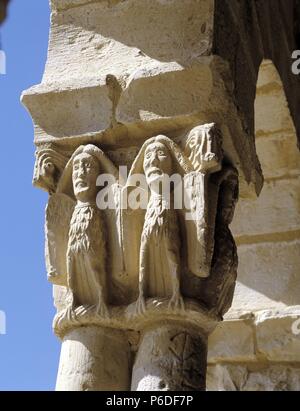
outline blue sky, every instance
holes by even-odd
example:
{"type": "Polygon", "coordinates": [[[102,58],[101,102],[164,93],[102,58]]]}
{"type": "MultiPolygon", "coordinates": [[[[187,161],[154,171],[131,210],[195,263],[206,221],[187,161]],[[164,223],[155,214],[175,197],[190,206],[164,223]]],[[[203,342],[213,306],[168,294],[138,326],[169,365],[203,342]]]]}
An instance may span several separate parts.
{"type": "Polygon", "coordinates": [[[2,158],[0,164],[1,175],[0,210],[1,221],[0,250],[0,310],[6,313],[6,335],[0,335],[0,390],[54,390],[60,347],[60,343],[52,333],[51,325],[54,314],[51,285],[47,283],[44,261],[44,210],[47,199],[47,194],[32,187],[31,183],[34,160],[33,129],[31,118],[20,102],[21,91],[35,84],[40,83],[46,60],[50,18],[48,0],[11,0],[8,19],[0,29],[1,45],[7,56],[7,75],[0,75],[0,126],[2,158]]]}

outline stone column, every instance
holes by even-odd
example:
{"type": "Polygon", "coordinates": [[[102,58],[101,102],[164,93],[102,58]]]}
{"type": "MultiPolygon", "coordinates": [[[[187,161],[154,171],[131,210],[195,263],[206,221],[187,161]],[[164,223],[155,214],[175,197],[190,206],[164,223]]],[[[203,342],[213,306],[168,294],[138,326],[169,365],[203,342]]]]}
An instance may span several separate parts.
{"type": "Polygon", "coordinates": [[[207,336],[203,330],[182,324],[170,321],[171,322],[153,325],[147,329],[143,330],[141,340],[133,369],[132,383],[131,388],[134,391],[204,391],[206,386],[207,348],[207,336]]]}
{"type": "MultiPolygon", "coordinates": [[[[260,2],[245,2],[201,0],[162,1],[144,0],[109,1],[69,0],[51,0],[51,30],[48,57],[42,83],[24,92],[22,100],[34,119],[36,158],[34,184],[50,194],[46,215],[46,258],[48,278],[54,285],[56,312],[53,329],[63,342],[57,389],[129,389],[130,383],[133,390],[158,389],[205,390],[207,337],[231,305],[237,272],[237,256],[235,244],[229,228],[240,191],[242,197],[253,197],[261,191],[263,179],[254,144],[253,112],[257,71],[263,52],[262,42],[269,38],[269,34],[258,40],[260,34],[256,17],[260,10],[260,21],[265,12],[260,2]],[[153,196],[152,182],[176,174],[184,181],[190,202],[179,210],[161,192],[153,196]],[[146,183],[144,192],[152,192],[145,209],[123,208],[123,199],[131,196],[136,174],[144,175],[146,183]],[[114,178],[109,190],[114,207],[98,211],[102,194],[97,192],[96,177],[109,174],[114,178]],[[257,35],[251,38],[231,18],[236,15],[247,25],[250,19],[257,35]],[[136,355],[132,371],[129,359],[129,335],[134,332],[136,355]],[[118,173],[118,166],[127,167],[127,175],[118,173]],[[121,366],[118,355],[121,349],[123,361],[121,366]],[[242,32],[243,42],[236,41],[242,32]],[[238,64],[231,59],[236,55],[238,64]]],[[[298,102],[293,103],[295,113],[298,102]]]]}
{"type": "Polygon", "coordinates": [[[131,377],[131,356],[129,344],[123,333],[123,332],[106,328],[91,326],[76,328],[71,331],[63,338],[59,368],[56,386],[56,391],[125,391],[129,390],[131,377]]]}

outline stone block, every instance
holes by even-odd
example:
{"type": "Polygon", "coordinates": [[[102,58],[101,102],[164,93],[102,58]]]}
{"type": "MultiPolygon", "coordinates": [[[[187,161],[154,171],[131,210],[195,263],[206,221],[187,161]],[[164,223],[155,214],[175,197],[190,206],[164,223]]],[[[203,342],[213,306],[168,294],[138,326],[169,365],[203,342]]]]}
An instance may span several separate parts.
{"type": "Polygon", "coordinates": [[[278,243],[261,243],[250,245],[243,245],[238,247],[239,264],[238,271],[238,281],[232,305],[232,310],[241,310],[245,311],[260,310],[268,308],[284,307],[290,305],[300,305],[300,287],[299,278],[300,256],[300,240],[295,241],[278,243]]]}
{"type": "MultiPolygon", "coordinates": [[[[234,235],[237,240],[241,237],[246,236],[247,238],[252,237],[247,242],[256,242],[255,236],[261,236],[268,234],[299,230],[300,228],[300,177],[293,179],[287,179],[269,182],[266,182],[260,195],[259,198],[251,200],[240,200],[237,207],[231,228],[234,235]]],[[[282,241],[282,235],[279,235],[277,241],[282,241]]]]}
{"type": "Polygon", "coordinates": [[[300,321],[300,310],[298,310],[298,314],[279,314],[276,316],[272,316],[272,313],[259,314],[256,321],[256,327],[257,349],[259,353],[264,355],[269,361],[288,361],[293,362],[300,361],[300,329],[299,325],[300,321]]]}
{"type": "Polygon", "coordinates": [[[235,321],[225,321],[219,324],[214,332],[210,336],[208,342],[208,362],[213,363],[221,361],[247,361],[255,359],[254,352],[254,344],[253,331],[251,325],[242,320],[235,321]]]}
{"type": "Polygon", "coordinates": [[[205,1],[186,0],[176,1],[129,0],[125,1],[114,0],[93,2],[82,0],[67,0],[61,1],[53,0],[53,5],[57,11],[53,15],[53,25],[50,38],[50,46],[44,80],[47,81],[51,78],[69,75],[76,78],[92,76],[97,73],[129,76],[138,69],[143,69],[153,62],[160,62],[173,65],[175,61],[183,67],[202,56],[209,54],[212,46],[212,37],[214,13],[214,4],[213,0],[205,1]]]}
{"type": "Polygon", "coordinates": [[[264,176],[266,180],[274,178],[278,178],[286,176],[296,176],[300,174],[300,154],[297,146],[297,142],[295,133],[280,133],[261,138],[256,139],[256,145],[258,156],[262,166],[264,176]]]}
{"type": "Polygon", "coordinates": [[[288,130],[293,131],[294,128],[284,92],[282,86],[275,83],[270,83],[262,88],[258,89],[256,98],[255,109],[256,131],[257,135],[262,135],[281,130],[288,130]]]}
{"type": "Polygon", "coordinates": [[[258,363],[253,365],[214,365],[208,367],[207,376],[207,391],[300,391],[300,369],[296,367],[281,365],[266,365],[258,363]]]}

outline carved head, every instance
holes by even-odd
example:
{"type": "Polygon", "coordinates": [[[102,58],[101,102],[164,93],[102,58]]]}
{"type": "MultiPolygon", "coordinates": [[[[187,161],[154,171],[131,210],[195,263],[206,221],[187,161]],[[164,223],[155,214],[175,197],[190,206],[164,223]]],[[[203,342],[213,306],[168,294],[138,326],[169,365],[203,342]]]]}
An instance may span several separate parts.
{"type": "Polygon", "coordinates": [[[92,144],[80,145],[73,153],[64,170],[57,186],[57,193],[63,193],[74,199],[82,202],[95,203],[97,194],[98,194],[97,179],[100,174],[108,174],[118,181],[118,171],[115,166],[106,156],[100,148],[92,144]]]}
{"type": "Polygon", "coordinates": [[[127,187],[136,185],[135,175],[145,174],[147,185],[153,187],[154,192],[161,184],[159,183],[164,181],[163,177],[170,176],[174,173],[182,176],[193,171],[192,165],[188,159],[174,141],[163,135],[157,135],[159,136],[152,137],[145,141],[133,163],[126,184],[127,187]],[[155,186],[158,181],[159,185],[155,186]]]}
{"type": "Polygon", "coordinates": [[[220,170],[223,156],[222,145],[222,137],[221,133],[214,123],[206,124],[195,127],[187,133],[184,151],[193,165],[195,171],[199,171],[204,173],[208,172],[212,173],[220,170]]]}
{"type": "Polygon", "coordinates": [[[158,181],[162,181],[164,175],[168,175],[172,174],[172,158],[168,148],[162,142],[156,141],[147,146],[144,155],[143,167],[146,178],[147,184],[150,186],[153,182],[158,181]]]}
{"type": "Polygon", "coordinates": [[[97,158],[91,154],[86,152],[82,152],[74,157],[73,162],[73,166],[72,177],[74,193],[76,199],[82,202],[96,202],[97,189],[96,182],[97,178],[100,173],[100,166],[99,162],[97,158]]]}
{"type": "Polygon", "coordinates": [[[47,147],[43,148],[38,148],[36,152],[36,160],[34,170],[33,181],[33,185],[46,191],[50,194],[53,194],[56,190],[58,180],[68,160],[68,153],[63,154],[59,152],[59,148],[50,148],[47,147]]]}
{"type": "Polygon", "coordinates": [[[52,194],[55,190],[56,181],[55,180],[56,168],[52,160],[49,156],[43,156],[42,160],[36,162],[34,172],[33,180],[33,184],[35,187],[40,188],[52,194]]]}

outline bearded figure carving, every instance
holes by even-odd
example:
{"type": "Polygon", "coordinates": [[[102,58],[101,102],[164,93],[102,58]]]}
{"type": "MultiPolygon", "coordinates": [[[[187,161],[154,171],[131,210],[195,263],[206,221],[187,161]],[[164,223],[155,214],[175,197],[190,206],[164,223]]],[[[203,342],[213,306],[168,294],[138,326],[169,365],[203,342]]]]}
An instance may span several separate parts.
{"type": "Polygon", "coordinates": [[[106,226],[102,211],[96,205],[97,190],[97,177],[102,173],[109,173],[116,176],[116,168],[99,148],[93,145],[79,146],[67,164],[58,186],[57,191],[51,198],[48,206],[47,231],[48,247],[49,251],[46,255],[49,267],[48,274],[53,283],[65,286],[69,290],[68,303],[69,316],[75,312],[76,308],[83,307],[88,310],[95,309],[96,314],[102,317],[108,317],[107,302],[108,296],[107,287],[107,259],[106,226]],[[57,223],[60,218],[63,223],[59,227],[57,223]]]}
{"type": "Polygon", "coordinates": [[[144,153],[143,169],[145,174],[146,180],[150,190],[150,199],[148,204],[141,238],[141,242],[139,268],[139,296],[137,308],[139,312],[145,311],[145,291],[151,297],[170,297],[169,307],[183,308],[183,302],[180,291],[180,246],[179,223],[178,218],[173,203],[169,195],[168,184],[164,184],[164,179],[172,174],[172,158],[168,148],[163,142],[163,137],[158,137],[149,142],[144,153]]]}
{"type": "Polygon", "coordinates": [[[102,316],[107,316],[106,299],[106,291],[107,287],[106,272],[106,255],[105,232],[104,222],[99,210],[96,205],[96,198],[97,192],[96,181],[100,172],[99,151],[88,146],[75,151],[72,163],[72,177],[74,194],[77,201],[72,217],[70,226],[67,259],[68,286],[72,293],[72,308],[82,305],[91,305],[96,304],[96,312],[102,316]]]}
{"type": "Polygon", "coordinates": [[[195,258],[195,254],[202,255],[204,247],[202,237],[207,228],[207,222],[203,207],[197,207],[203,204],[204,185],[193,186],[200,191],[196,195],[198,203],[194,205],[199,218],[189,221],[185,218],[186,209],[175,206],[175,192],[183,194],[184,187],[183,183],[185,178],[189,182],[196,178],[200,181],[204,181],[204,175],[195,171],[192,164],[182,151],[172,140],[165,136],[161,135],[146,140],[132,166],[127,183],[127,188],[133,185],[132,181],[136,175],[144,175],[148,197],[146,211],[139,210],[127,211],[123,214],[123,223],[124,237],[129,238],[130,248],[130,257],[128,257],[129,251],[124,243],[125,266],[130,274],[138,267],[138,295],[136,307],[136,311],[139,315],[145,312],[147,298],[155,298],[168,299],[168,309],[184,310],[184,303],[181,293],[181,281],[183,272],[189,269],[198,277],[207,277],[207,270],[203,267],[204,257],[200,260],[195,258]],[[186,246],[187,243],[193,245],[193,249],[186,246]],[[137,256],[134,264],[132,256],[137,256]]]}

